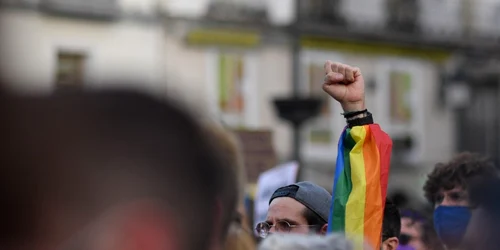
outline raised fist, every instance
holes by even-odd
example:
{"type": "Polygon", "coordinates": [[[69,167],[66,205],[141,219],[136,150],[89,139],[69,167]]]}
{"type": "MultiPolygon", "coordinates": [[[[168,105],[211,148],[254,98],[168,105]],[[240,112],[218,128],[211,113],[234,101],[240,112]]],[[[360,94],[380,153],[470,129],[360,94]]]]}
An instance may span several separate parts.
{"type": "Polygon", "coordinates": [[[326,92],[341,104],[345,112],[350,112],[364,110],[365,108],[365,86],[363,77],[359,68],[357,68],[347,65],[335,62],[327,61],[324,66],[326,75],[323,86],[323,90],[326,92]]]}

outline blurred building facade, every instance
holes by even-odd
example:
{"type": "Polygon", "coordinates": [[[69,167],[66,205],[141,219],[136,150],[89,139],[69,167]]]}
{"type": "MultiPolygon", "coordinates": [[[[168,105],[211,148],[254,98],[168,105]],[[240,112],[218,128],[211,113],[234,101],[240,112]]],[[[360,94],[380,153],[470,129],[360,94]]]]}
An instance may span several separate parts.
{"type": "MultiPolygon", "coordinates": [[[[139,82],[142,86],[134,86],[162,95],[170,95],[182,99],[231,127],[254,129],[272,129],[274,136],[274,146],[281,160],[288,160],[291,154],[292,134],[289,126],[278,119],[272,104],[272,98],[290,95],[293,91],[293,43],[300,43],[300,90],[303,95],[326,96],[321,92],[324,60],[340,61],[361,67],[367,83],[367,103],[375,118],[394,139],[395,149],[390,189],[419,195],[427,171],[437,162],[448,160],[457,150],[475,150],[495,156],[500,155],[499,112],[484,107],[498,104],[499,94],[496,58],[500,56],[498,43],[500,35],[500,2],[489,0],[296,0],[154,0],[1,0],[0,35],[1,76],[16,83],[13,89],[46,92],[75,87],[104,87],[117,82],[139,82]]],[[[318,182],[327,188],[331,186],[338,137],[344,125],[339,105],[325,97],[325,103],[320,116],[309,124],[302,134],[302,151],[305,167],[304,178],[318,182]]]]}
{"type": "Polygon", "coordinates": [[[83,86],[89,83],[102,84],[120,79],[139,80],[149,88],[161,88],[162,68],[163,29],[158,17],[153,14],[154,7],[139,3],[147,1],[99,1],[95,0],[81,1],[37,0],[3,1],[0,18],[2,36],[0,38],[2,58],[2,76],[18,83],[15,87],[25,90],[47,91],[76,86],[66,86],[70,83],[83,86]]]}

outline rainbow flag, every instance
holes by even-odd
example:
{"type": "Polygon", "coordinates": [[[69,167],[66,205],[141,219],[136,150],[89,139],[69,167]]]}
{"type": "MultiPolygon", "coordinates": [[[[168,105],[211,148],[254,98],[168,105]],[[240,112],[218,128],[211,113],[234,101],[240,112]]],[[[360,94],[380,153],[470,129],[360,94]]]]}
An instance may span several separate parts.
{"type": "Polygon", "coordinates": [[[363,249],[363,245],[367,243],[375,249],[380,249],[384,208],[386,197],[392,147],[392,141],[388,135],[382,131],[379,125],[372,124],[370,125],[358,126],[344,130],[339,141],[332,200],[328,229],[329,232],[344,232],[347,236],[355,241],[356,249],[363,249]]]}

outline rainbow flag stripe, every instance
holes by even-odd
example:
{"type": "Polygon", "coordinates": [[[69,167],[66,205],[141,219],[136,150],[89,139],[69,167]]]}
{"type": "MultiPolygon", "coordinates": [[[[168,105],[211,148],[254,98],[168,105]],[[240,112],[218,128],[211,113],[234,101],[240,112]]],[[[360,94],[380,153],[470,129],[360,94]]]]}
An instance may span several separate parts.
{"type": "Polygon", "coordinates": [[[346,128],[342,134],[338,146],[338,151],[334,181],[332,202],[328,227],[328,232],[345,232],[347,236],[354,240],[356,249],[363,249],[363,245],[367,243],[375,249],[380,249],[384,208],[386,197],[392,147],[392,141],[388,135],[382,131],[379,125],[372,124],[370,125],[358,126],[351,128],[346,128]],[[363,239],[359,242],[359,236],[363,239]]]}

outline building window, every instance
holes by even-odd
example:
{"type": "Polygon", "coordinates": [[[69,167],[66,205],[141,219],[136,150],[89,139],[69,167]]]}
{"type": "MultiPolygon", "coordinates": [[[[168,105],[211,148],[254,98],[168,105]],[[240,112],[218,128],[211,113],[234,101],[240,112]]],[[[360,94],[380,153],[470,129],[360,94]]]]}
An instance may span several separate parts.
{"type": "Polygon", "coordinates": [[[208,58],[210,59],[208,67],[210,77],[209,78],[209,93],[212,110],[223,123],[228,126],[234,128],[258,128],[258,111],[257,80],[257,70],[256,59],[254,55],[248,53],[235,51],[231,52],[211,51],[208,58]]]}
{"type": "Polygon", "coordinates": [[[343,18],[338,11],[341,5],[339,0],[305,0],[301,1],[299,0],[299,9],[301,18],[305,20],[315,21],[326,22],[338,25],[344,23],[343,18]]]}
{"type": "Polygon", "coordinates": [[[244,62],[242,56],[237,54],[220,54],[218,60],[219,67],[218,92],[218,101],[219,109],[226,120],[233,124],[241,123],[244,119],[244,108],[245,103],[244,90],[244,62]]]}
{"type": "Polygon", "coordinates": [[[411,92],[412,90],[412,80],[411,76],[408,72],[396,71],[391,71],[389,74],[390,108],[390,122],[393,124],[401,124],[404,126],[410,126],[412,121],[412,115],[413,107],[411,102],[412,98],[411,92]]]}
{"type": "Polygon", "coordinates": [[[73,88],[77,87],[78,88],[83,86],[85,79],[85,71],[86,55],[79,53],[59,52],[57,56],[57,67],[55,79],[56,89],[64,89],[73,88]]]}
{"type": "Polygon", "coordinates": [[[378,122],[391,137],[395,146],[393,148],[394,156],[400,158],[409,163],[418,163],[423,157],[425,141],[425,119],[424,110],[428,95],[424,95],[424,80],[427,72],[425,64],[417,60],[398,58],[385,58],[377,61],[376,65],[377,82],[380,88],[377,88],[376,102],[380,109],[377,111],[378,122]]]}

